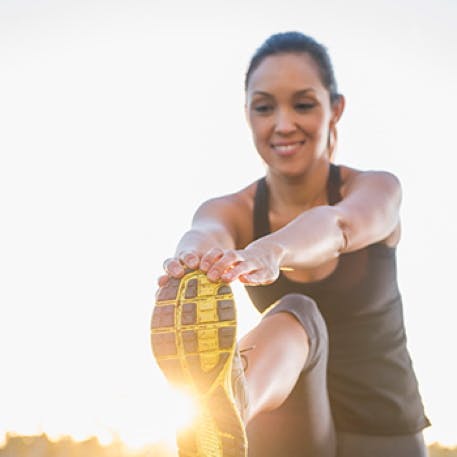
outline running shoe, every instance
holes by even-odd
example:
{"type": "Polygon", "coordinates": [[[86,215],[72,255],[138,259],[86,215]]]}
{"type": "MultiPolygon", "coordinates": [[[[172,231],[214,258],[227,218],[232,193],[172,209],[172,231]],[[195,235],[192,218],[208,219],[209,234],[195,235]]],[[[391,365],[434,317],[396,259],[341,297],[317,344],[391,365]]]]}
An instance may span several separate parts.
{"type": "Polygon", "coordinates": [[[171,278],[165,286],[159,289],[151,323],[151,341],[153,352],[159,366],[171,384],[186,387],[195,395],[199,408],[196,421],[188,430],[178,433],[177,440],[180,457],[245,457],[247,453],[247,441],[243,419],[247,403],[244,372],[236,342],[236,309],[231,288],[228,284],[220,282],[211,282],[203,272],[197,270],[186,273],[181,279],[171,278]]]}

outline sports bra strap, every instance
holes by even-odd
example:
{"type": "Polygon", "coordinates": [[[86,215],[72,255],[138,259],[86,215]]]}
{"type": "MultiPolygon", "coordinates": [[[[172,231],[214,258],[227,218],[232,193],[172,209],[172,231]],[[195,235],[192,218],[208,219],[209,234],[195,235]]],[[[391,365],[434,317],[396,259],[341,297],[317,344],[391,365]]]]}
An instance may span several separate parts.
{"type": "MultiPolygon", "coordinates": [[[[269,192],[265,177],[263,177],[258,180],[254,201],[254,209],[253,220],[254,228],[253,239],[255,240],[264,236],[271,232],[270,222],[268,217],[269,213],[269,192]]],[[[340,191],[341,183],[340,167],[330,163],[329,174],[327,184],[327,198],[330,205],[334,205],[342,199],[340,191]]]]}
{"type": "Polygon", "coordinates": [[[255,240],[264,236],[271,232],[269,219],[268,216],[269,211],[268,198],[268,189],[265,176],[258,180],[257,187],[254,200],[254,235],[253,239],[255,240]]]}
{"type": "Polygon", "coordinates": [[[340,167],[331,163],[330,165],[328,181],[327,182],[327,198],[330,206],[332,206],[341,201],[342,197],[340,191],[342,182],[341,179],[340,167]]]}

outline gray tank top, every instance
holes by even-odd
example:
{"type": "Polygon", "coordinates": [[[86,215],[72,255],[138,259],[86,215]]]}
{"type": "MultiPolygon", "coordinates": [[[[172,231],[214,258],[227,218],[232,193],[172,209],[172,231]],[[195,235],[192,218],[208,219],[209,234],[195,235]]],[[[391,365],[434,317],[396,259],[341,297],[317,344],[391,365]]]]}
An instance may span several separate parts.
{"type": "MultiPolygon", "coordinates": [[[[337,430],[348,432],[381,435],[394,435],[414,433],[431,424],[425,415],[410,357],[407,349],[401,296],[397,285],[396,262],[396,250],[380,243],[376,243],[358,251],[341,255],[336,268],[330,275],[319,281],[304,283],[292,281],[282,274],[274,283],[267,286],[245,287],[256,308],[261,312],[288,293],[298,293],[306,295],[315,300],[326,322],[329,335],[328,387],[332,411],[337,430]]],[[[264,177],[258,183],[254,206],[254,240],[271,232],[268,217],[268,188],[264,177]]],[[[341,200],[340,190],[341,182],[339,168],[331,164],[327,188],[329,204],[333,205],[341,200]]]]}

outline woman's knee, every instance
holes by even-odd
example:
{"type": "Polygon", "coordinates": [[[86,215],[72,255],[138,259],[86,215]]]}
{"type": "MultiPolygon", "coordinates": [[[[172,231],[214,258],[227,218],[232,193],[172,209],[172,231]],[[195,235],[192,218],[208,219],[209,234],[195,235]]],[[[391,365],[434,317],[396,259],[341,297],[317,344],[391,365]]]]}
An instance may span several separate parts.
{"type": "Polygon", "coordinates": [[[309,356],[305,367],[315,363],[319,360],[326,360],[328,356],[328,334],[325,321],[315,301],[311,298],[302,294],[292,293],[284,296],[263,316],[266,317],[279,313],[289,313],[299,322],[304,329],[308,337],[309,345],[309,356]]]}
{"type": "Polygon", "coordinates": [[[306,332],[309,338],[318,338],[318,337],[327,339],[327,330],[325,322],[321,314],[315,301],[311,298],[305,295],[296,293],[290,293],[281,298],[266,314],[266,316],[282,312],[286,312],[293,315],[305,329],[306,332]]]}

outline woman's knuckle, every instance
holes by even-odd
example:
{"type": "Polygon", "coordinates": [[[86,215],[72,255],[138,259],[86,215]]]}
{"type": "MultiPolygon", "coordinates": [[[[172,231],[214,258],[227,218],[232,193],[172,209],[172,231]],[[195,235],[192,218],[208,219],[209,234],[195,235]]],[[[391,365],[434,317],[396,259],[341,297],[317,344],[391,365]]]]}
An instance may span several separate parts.
{"type": "Polygon", "coordinates": [[[170,264],[173,260],[173,258],[169,258],[165,259],[162,265],[164,270],[167,270],[170,264]]]}
{"type": "Polygon", "coordinates": [[[223,252],[221,260],[230,261],[228,262],[233,261],[234,258],[233,251],[229,249],[228,249],[223,252]]]}
{"type": "Polygon", "coordinates": [[[223,255],[223,253],[222,249],[218,248],[214,248],[208,253],[208,257],[212,260],[214,260],[222,255],[223,255]]]}

